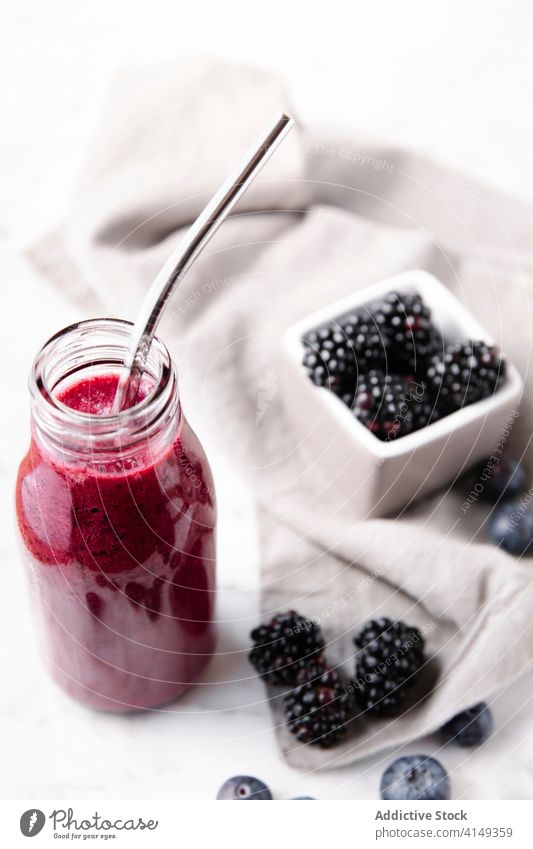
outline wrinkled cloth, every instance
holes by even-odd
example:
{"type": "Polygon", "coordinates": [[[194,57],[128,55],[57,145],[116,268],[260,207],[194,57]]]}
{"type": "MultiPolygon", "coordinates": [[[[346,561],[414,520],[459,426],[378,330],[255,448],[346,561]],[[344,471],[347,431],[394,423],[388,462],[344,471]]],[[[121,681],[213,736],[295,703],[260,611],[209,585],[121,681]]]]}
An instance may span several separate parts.
{"type": "MultiPolygon", "coordinates": [[[[368,619],[382,615],[400,617],[422,629],[429,658],[406,713],[392,720],[355,719],[344,743],[328,751],[298,744],[283,724],[280,692],[271,689],[269,696],[281,750],[292,765],[306,769],[347,764],[432,731],[457,712],[506,687],[528,668],[533,654],[533,597],[530,560],[513,558],[486,542],[487,508],[478,503],[461,510],[473,482],[461,482],[389,519],[361,520],[351,516],[320,465],[308,461],[289,425],[279,381],[281,335],[290,324],[316,309],[388,275],[419,267],[435,273],[484,325],[524,376],[525,391],[505,448],[531,466],[533,251],[531,209],[420,155],[357,139],[311,135],[300,125],[289,136],[189,273],[164,316],[159,332],[177,361],[183,398],[197,402],[203,428],[212,431],[236,474],[247,476],[257,499],[261,554],[261,605],[265,617],[290,607],[317,619],[326,635],[328,660],[354,675],[353,633],[368,619]]],[[[265,71],[208,62],[173,67],[125,71],[116,82],[68,219],[59,231],[31,251],[32,261],[54,285],[84,304],[88,317],[106,314],[134,320],[146,288],[187,227],[276,109],[290,109],[282,84],[265,71]]]]}

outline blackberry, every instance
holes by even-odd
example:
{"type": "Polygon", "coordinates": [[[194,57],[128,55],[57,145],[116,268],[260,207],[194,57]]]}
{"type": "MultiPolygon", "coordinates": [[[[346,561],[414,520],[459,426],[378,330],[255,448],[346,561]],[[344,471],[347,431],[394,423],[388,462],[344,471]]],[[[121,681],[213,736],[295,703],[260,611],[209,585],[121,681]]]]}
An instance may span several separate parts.
{"type": "Polygon", "coordinates": [[[304,339],[304,347],[303,364],[310,378],[316,385],[330,389],[341,396],[344,392],[352,393],[357,379],[357,375],[373,367],[385,366],[386,358],[385,342],[379,327],[368,312],[360,309],[307,334],[304,339]]]}
{"type": "Polygon", "coordinates": [[[428,800],[433,801],[450,799],[451,791],[449,776],[440,762],[435,758],[424,755],[411,755],[398,758],[389,765],[382,776],[380,786],[380,795],[383,800],[428,800]]]}
{"type": "Polygon", "coordinates": [[[388,618],[383,618],[368,622],[353,640],[358,650],[356,665],[354,686],[355,698],[361,710],[371,716],[382,717],[392,717],[401,712],[408,690],[415,682],[419,670],[424,662],[424,640],[417,628],[409,626],[400,621],[394,622],[388,618]]]}
{"type": "Polygon", "coordinates": [[[303,339],[305,348],[303,359],[303,364],[311,380],[318,386],[327,388],[339,393],[346,384],[350,385],[355,382],[356,364],[354,352],[337,321],[323,327],[310,333],[303,339]]]}
{"type": "Polygon", "coordinates": [[[463,747],[469,747],[481,744],[489,737],[493,730],[494,724],[492,712],[486,703],[481,702],[457,714],[441,727],[440,732],[441,737],[448,743],[454,743],[463,747]]]}
{"type": "Polygon", "coordinates": [[[299,742],[329,748],[339,743],[347,732],[347,725],[353,712],[353,701],[336,670],[328,670],[320,666],[312,665],[308,668],[300,671],[298,685],[284,697],[283,708],[290,732],[295,735],[299,742]]]}
{"type": "Polygon", "coordinates": [[[406,435],[415,429],[415,420],[412,406],[416,403],[413,399],[412,384],[411,380],[400,375],[388,374],[378,370],[373,370],[360,378],[356,390],[353,405],[353,412],[360,422],[376,436],[383,441],[406,435]]]}
{"type": "Polygon", "coordinates": [[[427,384],[423,381],[412,380],[410,387],[411,391],[411,407],[413,415],[413,430],[420,430],[438,420],[442,417],[442,413],[436,401],[428,390],[427,384]]]}
{"type": "Polygon", "coordinates": [[[294,611],[289,611],[275,615],[270,623],[261,625],[251,631],[251,635],[254,645],[249,655],[249,660],[259,675],[271,684],[290,685],[295,684],[299,670],[318,656],[324,647],[324,641],[319,626],[294,611]]]}
{"type": "Polygon", "coordinates": [[[383,300],[373,305],[372,311],[376,321],[382,328],[390,350],[391,366],[400,372],[405,371],[422,374],[430,358],[443,348],[441,335],[431,320],[431,313],[419,294],[402,294],[393,291],[388,293],[383,300]]]}
{"type": "Polygon", "coordinates": [[[533,510],[524,499],[508,501],[500,504],[494,508],[490,515],[488,527],[489,537],[494,544],[501,547],[504,551],[517,556],[521,556],[531,551],[533,544],[533,510]]]}
{"type": "Polygon", "coordinates": [[[527,488],[527,473],[525,467],[519,462],[510,458],[502,457],[495,465],[492,461],[493,457],[483,461],[475,468],[475,475],[483,484],[483,489],[480,496],[490,502],[494,503],[518,496],[527,488]]]}
{"type": "Polygon", "coordinates": [[[429,387],[443,412],[447,414],[488,397],[492,396],[505,380],[506,364],[496,348],[481,341],[474,341],[446,347],[445,355],[437,355],[433,357],[427,371],[426,378],[429,387]]]}
{"type": "Polygon", "coordinates": [[[362,307],[338,320],[344,336],[353,353],[353,357],[356,365],[356,372],[362,373],[372,368],[380,367],[384,368],[386,364],[386,339],[383,334],[381,326],[374,316],[362,307]]]}
{"type": "Polygon", "coordinates": [[[217,796],[217,800],[272,800],[272,795],[270,790],[266,784],[261,780],[251,776],[237,775],[226,780],[219,790],[217,796]]]}

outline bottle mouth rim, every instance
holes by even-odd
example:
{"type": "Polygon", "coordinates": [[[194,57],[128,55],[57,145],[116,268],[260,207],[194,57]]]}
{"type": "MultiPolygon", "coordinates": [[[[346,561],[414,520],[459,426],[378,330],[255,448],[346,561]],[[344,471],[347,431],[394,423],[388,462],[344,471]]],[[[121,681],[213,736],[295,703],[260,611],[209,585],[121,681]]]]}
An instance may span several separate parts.
{"type": "Polygon", "coordinates": [[[74,409],[58,399],[59,387],[82,378],[90,373],[119,373],[127,350],[133,323],[124,319],[98,318],[77,322],[62,329],[48,339],[36,355],[30,372],[29,385],[33,412],[39,425],[63,444],[69,433],[80,439],[86,437],[106,443],[146,437],[168,409],[173,400],[177,400],[175,368],[167,348],[157,336],[153,338],[146,364],[146,373],[153,383],[146,395],[135,405],[118,413],[96,415],[74,409]]]}

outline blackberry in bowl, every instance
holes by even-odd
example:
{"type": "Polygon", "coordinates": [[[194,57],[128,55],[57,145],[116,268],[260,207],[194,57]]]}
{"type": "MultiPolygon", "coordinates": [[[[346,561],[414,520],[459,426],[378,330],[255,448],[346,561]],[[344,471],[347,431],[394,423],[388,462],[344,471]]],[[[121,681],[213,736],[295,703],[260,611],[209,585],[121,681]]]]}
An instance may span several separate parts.
{"type": "Polygon", "coordinates": [[[492,396],[504,383],[506,371],[506,363],[494,345],[489,345],[482,341],[471,341],[446,346],[444,351],[433,356],[425,374],[425,379],[430,390],[431,395],[436,398],[440,409],[446,414],[453,413],[463,407],[492,396]]]}
{"type": "Polygon", "coordinates": [[[442,350],[443,342],[441,334],[433,321],[431,311],[419,293],[412,294],[390,291],[384,298],[373,305],[372,311],[383,330],[383,337],[386,341],[392,367],[398,371],[412,374],[423,373],[432,356],[437,355],[442,350]]]}
{"type": "Polygon", "coordinates": [[[448,344],[432,319],[432,314],[421,295],[391,291],[370,306],[348,313],[307,334],[303,339],[304,349],[302,363],[311,381],[318,387],[329,389],[354,411],[355,416],[370,432],[383,441],[407,435],[471,404],[493,396],[505,381],[506,363],[496,347],[482,340],[464,341],[448,344]]]}
{"type": "Polygon", "coordinates": [[[285,410],[292,426],[286,437],[318,476],[317,498],[339,498],[343,510],[357,517],[386,516],[451,482],[469,466],[492,454],[516,408],[523,383],[515,367],[500,355],[488,333],[444,285],[426,271],[416,270],[394,276],[325,307],[288,328],[283,339],[280,380],[285,410]]]}
{"type": "Polygon", "coordinates": [[[415,428],[415,419],[413,393],[413,383],[409,378],[376,370],[373,370],[362,376],[358,382],[351,407],[356,418],[372,433],[383,441],[394,439],[412,432],[415,428]]]}

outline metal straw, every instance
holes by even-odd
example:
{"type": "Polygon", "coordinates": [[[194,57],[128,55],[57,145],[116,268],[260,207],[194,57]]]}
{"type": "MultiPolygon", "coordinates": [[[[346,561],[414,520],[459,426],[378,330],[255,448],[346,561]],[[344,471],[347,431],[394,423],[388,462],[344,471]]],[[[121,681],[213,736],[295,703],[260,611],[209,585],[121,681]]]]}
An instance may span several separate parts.
{"type": "Polygon", "coordinates": [[[295,120],[280,112],[251,148],[208,203],[160,270],[150,288],[141,307],[139,315],[132,330],[131,339],[123,364],[114,401],[113,412],[118,413],[134,404],[154,334],[168,300],[202,250],[228,215],[293,126],[295,120]]]}

